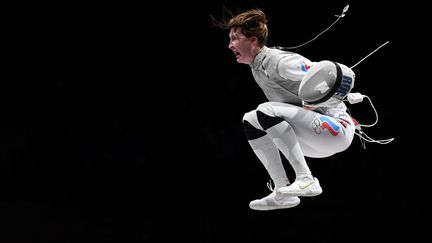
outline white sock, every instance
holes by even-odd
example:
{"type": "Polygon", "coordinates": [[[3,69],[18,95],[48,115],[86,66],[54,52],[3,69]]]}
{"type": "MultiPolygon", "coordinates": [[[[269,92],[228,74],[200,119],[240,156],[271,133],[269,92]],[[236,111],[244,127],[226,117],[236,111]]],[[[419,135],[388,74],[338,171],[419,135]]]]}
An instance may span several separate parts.
{"type": "Polygon", "coordinates": [[[255,139],[248,141],[251,147],[256,155],[262,163],[268,172],[276,187],[280,188],[289,184],[289,180],[288,179],[284,168],[282,162],[278,149],[272,140],[268,135],[255,139]]]}
{"type": "Polygon", "coordinates": [[[283,121],[271,127],[266,130],[267,134],[271,137],[274,143],[277,147],[287,159],[290,163],[294,170],[297,177],[302,174],[307,174],[311,175],[311,172],[307,164],[303,153],[298,142],[296,135],[294,131],[287,121],[283,121]]]}

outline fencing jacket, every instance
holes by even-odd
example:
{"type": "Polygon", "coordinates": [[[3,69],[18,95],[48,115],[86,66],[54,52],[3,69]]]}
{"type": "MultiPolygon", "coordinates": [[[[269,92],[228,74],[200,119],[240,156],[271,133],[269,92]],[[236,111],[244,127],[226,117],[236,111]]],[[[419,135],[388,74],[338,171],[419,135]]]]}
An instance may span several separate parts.
{"type": "Polygon", "coordinates": [[[313,64],[310,60],[298,54],[271,48],[264,46],[259,54],[255,58],[252,64],[250,64],[253,76],[255,80],[261,88],[269,101],[281,102],[301,106],[302,104],[301,100],[298,96],[298,88],[303,77],[313,64]]]}

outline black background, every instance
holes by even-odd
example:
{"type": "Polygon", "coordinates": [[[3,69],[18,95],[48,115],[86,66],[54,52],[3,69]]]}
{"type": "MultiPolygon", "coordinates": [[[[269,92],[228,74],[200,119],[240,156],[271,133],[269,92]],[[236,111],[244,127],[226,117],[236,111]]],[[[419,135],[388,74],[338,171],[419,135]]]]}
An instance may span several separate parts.
{"type": "MultiPolygon", "coordinates": [[[[356,83],[354,91],[369,95],[378,112],[380,120],[376,126],[366,129],[367,134],[376,139],[394,137],[395,141],[388,145],[368,144],[365,151],[356,137],[348,151],[323,159],[308,159],[312,171],[320,180],[324,193],[315,198],[303,198],[299,206],[291,209],[262,212],[249,210],[248,201],[270,194],[266,186],[268,175],[249,147],[242,132],[242,115],[266,100],[253,79],[248,66],[237,64],[228,47],[228,33],[212,25],[211,16],[221,19],[224,6],[235,12],[257,7],[263,10],[269,18],[270,37],[269,46],[295,46],[311,39],[331,24],[347,3],[343,1],[322,1],[318,3],[294,1],[238,1],[164,2],[131,5],[114,3],[45,5],[17,5],[7,9],[11,15],[5,23],[8,55],[4,67],[9,75],[1,84],[1,214],[0,242],[272,242],[278,240],[289,242],[368,242],[374,240],[419,240],[421,231],[417,218],[424,213],[420,207],[416,175],[422,166],[407,164],[416,162],[415,153],[407,148],[409,130],[400,114],[406,107],[394,97],[406,90],[407,74],[399,72],[402,63],[407,60],[405,38],[416,39],[416,35],[409,23],[416,14],[417,5],[389,4],[376,1],[351,4],[346,16],[314,42],[294,50],[313,60],[332,60],[351,66],[385,42],[390,43],[355,67],[356,83]]],[[[374,111],[367,102],[348,106],[354,117],[361,123],[374,123],[374,111]]],[[[287,163],[287,171],[292,181],[294,175],[287,163]]]]}

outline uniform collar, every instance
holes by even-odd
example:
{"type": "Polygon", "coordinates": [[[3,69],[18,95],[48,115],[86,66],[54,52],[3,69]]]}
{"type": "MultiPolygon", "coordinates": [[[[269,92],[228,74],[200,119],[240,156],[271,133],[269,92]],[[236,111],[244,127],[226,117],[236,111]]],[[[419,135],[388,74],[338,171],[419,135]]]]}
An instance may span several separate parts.
{"type": "Polygon", "coordinates": [[[260,53],[255,57],[253,62],[250,65],[251,68],[254,69],[258,69],[261,65],[263,61],[267,55],[269,50],[269,48],[265,46],[264,45],[261,49],[260,53]]]}

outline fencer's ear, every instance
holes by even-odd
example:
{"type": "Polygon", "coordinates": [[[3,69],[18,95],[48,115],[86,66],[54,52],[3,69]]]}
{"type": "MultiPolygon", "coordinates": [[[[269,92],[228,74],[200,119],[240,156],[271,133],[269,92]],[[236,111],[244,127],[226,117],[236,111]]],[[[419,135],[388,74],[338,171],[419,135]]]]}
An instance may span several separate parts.
{"type": "Polygon", "coordinates": [[[260,48],[260,44],[257,37],[254,36],[250,38],[252,49],[254,50],[255,54],[258,54],[260,50],[261,46],[260,48]]]}
{"type": "Polygon", "coordinates": [[[250,40],[254,48],[255,47],[259,47],[258,38],[254,36],[250,37],[250,40]]]}

